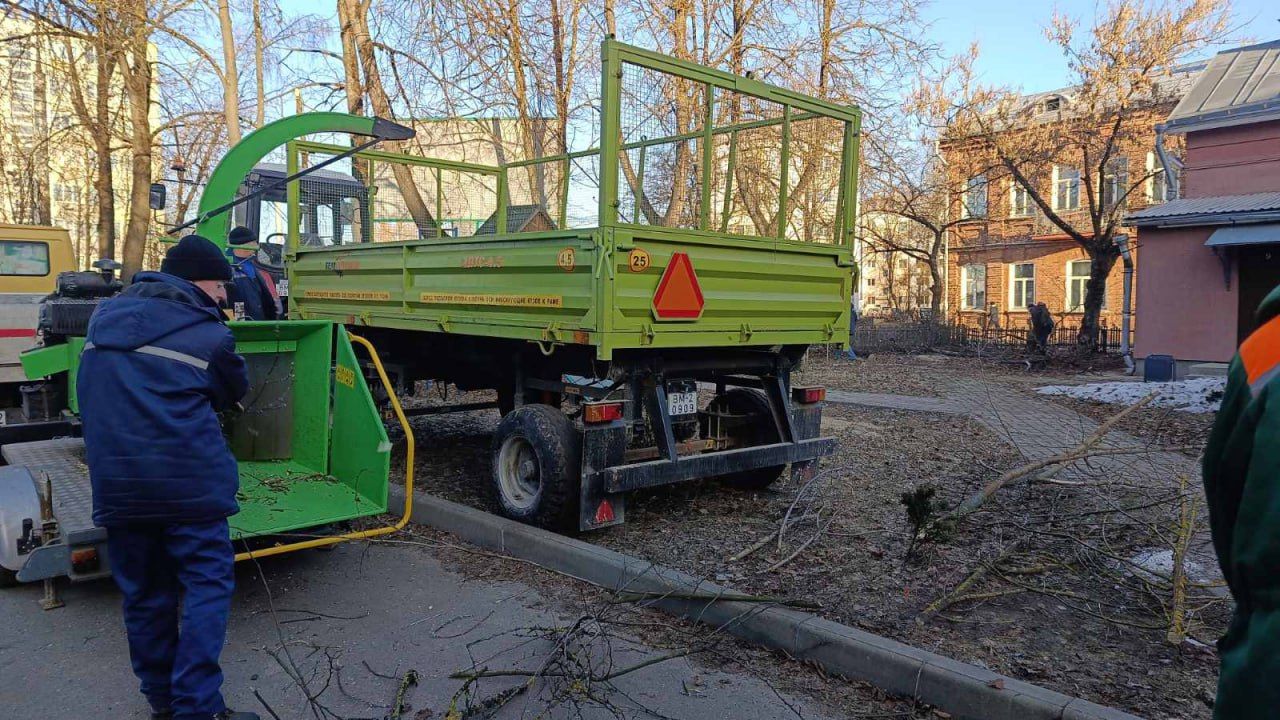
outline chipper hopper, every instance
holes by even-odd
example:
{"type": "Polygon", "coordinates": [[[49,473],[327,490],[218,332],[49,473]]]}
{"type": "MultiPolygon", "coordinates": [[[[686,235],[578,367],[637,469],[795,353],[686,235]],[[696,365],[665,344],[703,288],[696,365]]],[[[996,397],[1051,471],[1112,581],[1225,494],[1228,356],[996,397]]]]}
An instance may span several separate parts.
{"type": "MultiPolygon", "coordinates": [[[[341,532],[346,522],[387,511],[391,446],[379,410],[366,381],[366,372],[388,382],[373,345],[329,321],[231,322],[239,353],[247,359],[251,384],[241,411],[224,415],[223,432],[240,466],[239,513],[229,520],[240,560],[387,533],[404,526],[408,508],[398,524],[357,532],[341,532]]],[[[0,580],[27,582],[67,576],[76,581],[110,575],[110,560],[105,547],[106,532],[92,523],[92,493],[81,437],[8,444],[1,449],[7,465],[0,472],[0,580]]],[[[77,411],[74,384],[83,337],[25,353],[22,364],[31,378],[70,373],[70,411],[77,411]]],[[[406,485],[412,483],[412,435],[407,433],[406,485]]],[[[391,392],[391,407],[403,423],[403,413],[391,392]]]]}

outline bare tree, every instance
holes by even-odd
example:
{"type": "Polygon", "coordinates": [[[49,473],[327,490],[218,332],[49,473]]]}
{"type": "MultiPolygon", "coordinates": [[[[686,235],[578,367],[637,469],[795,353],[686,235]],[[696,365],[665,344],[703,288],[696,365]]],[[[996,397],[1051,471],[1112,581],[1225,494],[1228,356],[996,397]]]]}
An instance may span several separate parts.
{"type": "Polygon", "coordinates": [[[1110,0],[1100,11],[1092,26],[1084,30],[1069,16],[1057,14],[1045,35],[1065,54],[1076,82],[1064,105],[1045,118],[1044,108],[1028,108],[1025,100],[1010,91],[978,87],[969,77],[963,96],[974,101],[957,107],[949,97],[935,96],[932,101],[954,112],[949,138],[979,138],[987,157],[978,162],[997,166],[1019,185],[1047,220],[1087,252],[1091,262],[1078,341],[1083,348],[1096,348],[1106,280],[1120,254],[1115,242],[1130,195],[1144,185],[1150,174],[1128,172],[1123,159],[1135,146],[1144,142],[1158,116],[1152,108],[1167,108],[1174,100],[1163,80],[1178,62],[1209,44],[1225,39],[1231,11],[1227,0],[1183,0],[1150,5],[1139,0],[1110,0]],[[1068,168],[1072,178],[1049,191],[1057,166],[1068,168]]]}

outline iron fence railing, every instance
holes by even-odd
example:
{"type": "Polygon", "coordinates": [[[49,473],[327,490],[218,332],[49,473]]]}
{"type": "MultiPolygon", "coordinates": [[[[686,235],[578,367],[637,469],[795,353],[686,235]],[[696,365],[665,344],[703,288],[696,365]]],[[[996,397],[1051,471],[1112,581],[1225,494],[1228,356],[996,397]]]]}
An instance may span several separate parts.
{"type": "MultiPolygon", "coordinates": [[[[952,322],[938,322],[927,320],[902,322],[863,318],[857,324],[853,338],[854,349],[867,352],[922,352],[936,349],[979,350],[988,349],[1025,350],[1030,348],[1030,328],[973,327],[952,322]]],[[[1046,343],[1050,348],[1078,347],[1079,326],[1059,325],[1051,333],[1046,343]]],[[[1102,327],[1098,333],[1098,352],[1119,353],[1122,343],[1122,328],[1102,327]]]]}

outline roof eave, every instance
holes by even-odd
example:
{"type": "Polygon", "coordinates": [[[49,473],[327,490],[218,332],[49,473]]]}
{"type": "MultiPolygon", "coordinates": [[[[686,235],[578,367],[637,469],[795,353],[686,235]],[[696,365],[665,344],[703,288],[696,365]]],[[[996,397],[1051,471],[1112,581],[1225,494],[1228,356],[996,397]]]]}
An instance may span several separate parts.
{"type": "Polygon", "coordinates": [[[1280,97],[1261,103],[1240,108],[1227,109],[1169,120],[1160,127],[1166,133],[1183,133],[1222,128],[1280,120],[1280,97]]]}
{"type": "Polygon", "coordinates": [[[1250,211],[1231,213],[1202,213],[1191,215],[1181,215],[1151,216],[1125,219],[1124,224],[1141,229],[1168,229],[1201,226],[1220,226],[1275,222],[1280,221],[1280,210],[1266,210],[1262,211],[1250,211]]]}

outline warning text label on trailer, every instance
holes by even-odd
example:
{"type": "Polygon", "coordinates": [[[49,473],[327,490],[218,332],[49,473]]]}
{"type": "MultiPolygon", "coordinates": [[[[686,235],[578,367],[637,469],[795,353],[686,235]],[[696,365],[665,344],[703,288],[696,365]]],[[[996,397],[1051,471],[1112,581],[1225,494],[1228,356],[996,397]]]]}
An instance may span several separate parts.
{"type": "Polygon", "coordinates": [[[304,299],[339,300],[387,301],[391,299],[390,293],[386,291],[327,290],[306,289],[302,294],[304,299]]]}
{"type": "Polygon", "coordinates": [[[563,297],[559,295],[480,294],[464,293],[421,293],[419,302],[434,304],[490,305],[516,307],[549,307],[558,308],[563,306],[563,297]]]}

